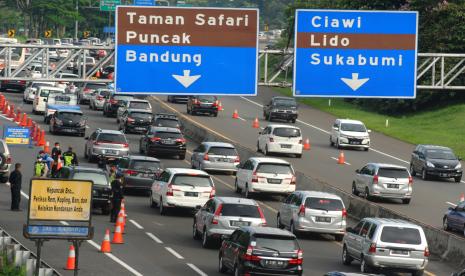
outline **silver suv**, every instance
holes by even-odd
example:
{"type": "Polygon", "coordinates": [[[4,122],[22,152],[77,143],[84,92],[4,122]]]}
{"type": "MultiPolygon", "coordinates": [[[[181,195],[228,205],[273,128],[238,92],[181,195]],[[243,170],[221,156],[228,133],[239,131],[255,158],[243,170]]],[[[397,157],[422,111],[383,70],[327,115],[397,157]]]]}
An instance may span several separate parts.
{"type": "Polygon", "coordinates": [[[348,227],[343,242],[342,260],[344,265],[350,265],[354,259],[360,261],[360,269],[362,273],[369,273],[374,269],[382,269],[400,272],[408,272],[415,276],[423,275],[425,269],[428,263],[428,258],[430,254],[426,238],[423,229],[419,226],[406,221],[397,219],[375,218],[364,218],[354,228],[348,227]]]}
{"type": "Polygon", "coordinates": [[[240,159],[238,154],[235,148],[232,144],[219,142],[203,142],[199,147],[194,150],[191,159],[191,164],[192,168],[196,168],[201,170],[212,171],[228,171],[234,173],[237,171],[237,167],[240,163],[240,159]]]}
{"type": "Polygon", "coordinates": [[[128,156],[129,152],[129,145],[127,140],[125,136],[122,132],[113,130],[108,130],[98,129],[89,136],[85,138],[87,141],[85,147],[84,155],[91,163],[96,157],[102,156],[108,159],[115,159],[128,156]]]}
{"type": "Polygon", "coordinates": [[[295,234],[302,232],[311,232],[333,234],[337,241],[342,241],[345,231],[346,225],[347,213],[342,199],[336,195],[328,193],[313,191],[296,191],[286,198],[280,207],[277,216],[277,226],[282,229],[286,227],[295,234]]]}
{"type": "Polygon", "coordinates": [[[11,165],[11,155],[8,146],[4,140],[0,140],[0,183],[5,183],[8,181],[9,173],[11,165]]]}
{"type": "Polygon", "coordinates": [[[259,206],[254,200],[241,198],[229,197],[215,197],[206,202],[206,204],[194,215],[193,232],[193,239],[202,239],[202,245],[204,248],[208,248],[214,240],[219,241],[224,236],[229,236],[237,229],[243,226],[266,226],[266,220],[262,211],[259,206]]]}
{"type": "Polygon", "coordinates": [[[363,169],[356,170],[356,175],[352,185],[352,193],[355,195],[362,193],[368,200],[374,197],[380,198],[401,199],[404,204],[408,204],[410,203],[413,191],[413,180],[408,169],[405,167],[389,164],[373,163],[369,163],[362,168],[363,169]]]}

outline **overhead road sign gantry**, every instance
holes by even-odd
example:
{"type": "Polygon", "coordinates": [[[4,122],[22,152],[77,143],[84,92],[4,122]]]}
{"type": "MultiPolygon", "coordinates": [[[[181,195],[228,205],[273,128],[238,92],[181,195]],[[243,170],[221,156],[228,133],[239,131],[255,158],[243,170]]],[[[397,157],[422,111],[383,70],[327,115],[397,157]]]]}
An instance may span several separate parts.
{"type": "Polygon", "coordinates": [[[116,31],[115,85],[117,93],[188,95],[256,95],[257,89],[258,53],[258,9],[192,8],[117,6],[116,31]]]}
{"type": "Polygon", "coordinates": [[[416,98],[416,84],[418,13],[413,11],[359,11],[325,10],[296,10],[295,38],[294,77],[293,92],[295,97],[336,97],[359,98],[416,98]]]}

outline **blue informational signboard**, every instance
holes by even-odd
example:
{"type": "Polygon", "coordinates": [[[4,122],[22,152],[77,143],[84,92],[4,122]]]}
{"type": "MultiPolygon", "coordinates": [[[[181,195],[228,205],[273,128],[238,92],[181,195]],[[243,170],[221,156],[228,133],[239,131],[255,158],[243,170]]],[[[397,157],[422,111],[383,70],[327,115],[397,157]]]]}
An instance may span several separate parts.
{"type": "Polygon", "coordinates": [[[89,228],[87,227],[70,226],[42,225],[29,225],[27,229],[29,234],[35,236],[74,236],[72,237],[80,236],[85,237],[89,235],[89,228]]]}
{"type": "Polygon", "coordinates": [[[9,126],[5,126],[4,129],[4,138],[6,143],[9,144],[29,145],[31,137],[31,132],[30,128],[25,127],[9,126]]]}
{"type": "Polygon", "coordinates": [[[156,5],[156,1],[154,0],[134,0],[134,5],[139,6],[154,6],[156,5]]]}
{"type": "Polygon", "coordinates": [[[236,95],[247,96],[256,95],[258,82],[258,9],[191,8],[119,6],[117,11],[116,25],[115,92],[117,93],[181,95],[236,95]]]}
{"type": "Polygon", "coordinates": [[[415,98],[416,92],[418,13],[407,11],[352,11],[330,10],[296,10],[295,29],[294,80],[293,94],[297,97],[397,98],[415,98]]]}

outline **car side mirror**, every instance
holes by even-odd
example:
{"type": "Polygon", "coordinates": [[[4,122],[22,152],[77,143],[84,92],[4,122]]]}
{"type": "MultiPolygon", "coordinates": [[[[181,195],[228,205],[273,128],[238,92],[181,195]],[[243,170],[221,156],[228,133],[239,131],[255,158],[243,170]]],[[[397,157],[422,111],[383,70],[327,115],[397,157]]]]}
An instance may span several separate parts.
{"type": "Polygon", "coordinates": [[[333,127],[333,130],[338,131],[340,129],[337,127],[333,127]]]}
{"type": "Polygon", "coordinates": [[[236,165],[237,168],[240,169],[242,168],[242,164],[240,164],[236,165]]]}
{"type": "Polygon", "coordinates": [[[355,172],[358,174],[360,174],[360,169],[356,169],[355,172]]]}
{"type": "Polygon", "coordinates": [[[227,235],[223,235],[225,234],[221,235],[220,239],[222,240],[220,241],[225,241],[229,240],[229,236],[227,235]]]}
{"type": "Polygon", "coordinates": [[[448,207],[448,210],[453,211],[455,210],[455,207],[448,207]]]}
{"type": "Polygon", "coordinates": [[[258,134],[261,135],[262,133],[262,131],[259,131],[258,134]]]}
{"type": "Polygon", "coordinates": [[[462,158],[459,156],[457,157],[458,161],[462,161],[462,158]]]}
{"type": "Polygon", "coordinates": [[[373,132],[369,129],[366,131],[369,133],[373,132]]]}
{"type": "Polygon", "coordinates": [[[44,102],[47,102],[48,100],[49,99],[44,99],[44,102]]]}
{"type": "Polygon", "coordinates": [[[88,140],[89,140],[89,137],[86,137],[83,139],[88,140]]]}
{"type": "Polygon", "coordinates": [[[351,233],[355,232],[354,231],[352,227],[347,227],[346,230],[346,232],[351,233]]]}

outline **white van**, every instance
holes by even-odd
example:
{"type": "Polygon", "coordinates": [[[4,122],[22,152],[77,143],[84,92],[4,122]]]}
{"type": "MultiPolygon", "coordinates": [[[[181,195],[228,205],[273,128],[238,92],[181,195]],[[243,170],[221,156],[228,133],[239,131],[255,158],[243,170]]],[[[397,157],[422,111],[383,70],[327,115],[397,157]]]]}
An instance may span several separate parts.
{"type": "Polygon", "coordinates": [[[32,112],[35,114],[44,113],[46,108],[46,100],[48,97],[50,92],[51,93],[60,93],[64,94],[65,93],[65,89],[61,88],[53,87],[42,86],[44,87],[39,87],[34,100],[33,103],[32,112]]]}

